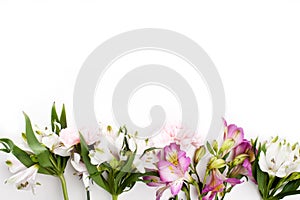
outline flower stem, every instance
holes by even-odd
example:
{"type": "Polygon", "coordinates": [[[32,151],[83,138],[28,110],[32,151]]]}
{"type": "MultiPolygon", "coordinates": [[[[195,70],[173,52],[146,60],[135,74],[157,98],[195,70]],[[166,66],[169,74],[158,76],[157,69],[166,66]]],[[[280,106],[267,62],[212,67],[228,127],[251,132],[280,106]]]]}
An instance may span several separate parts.
{"type": "Polygon", "coordinates": [[[112,200],[118,200],[118,195],[112,195],[112,200]]]}
{"type": "Polygon", "coordinates": [[[64,200],[69,200],[67,189],[66,182],[65,178],[63,174],[62,174],[58,176],[61,182],[61,184],[63,192],[64,200]]]}
{"type": "Polygon", "coordinates": [[[90,191],[88,190],[86,190],[87,200],[90,200],[90,191]]]}
{"type": "Polygon", "coordinates": [[[275,177],[271,176],[269,179],[268,186],[267,184],[267,189],[265,191],[264,198],[268,199],[270,191],[270,190],[275,179],[275,177]]]}
{"type": "Polygon", "coordinates": [[[201,193],[198,183],[196,181],[192,181],[194,182],[192,183],[195,188],[196,188],[198,197],[199,199],[203,199],[201,197],[201,193]]]}

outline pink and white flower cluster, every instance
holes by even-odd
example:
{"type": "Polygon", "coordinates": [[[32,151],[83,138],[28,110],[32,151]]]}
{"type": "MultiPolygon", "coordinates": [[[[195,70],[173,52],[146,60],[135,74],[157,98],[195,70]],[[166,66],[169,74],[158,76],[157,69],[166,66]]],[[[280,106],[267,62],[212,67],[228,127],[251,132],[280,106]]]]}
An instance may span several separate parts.
{"type": "MultiPolygon", "coordinates": [[[[195,144],[194,137],[186,137],[182,140],[176,139],[184,134],[177,135],[179,128],[176,126],[164,130],[169,134],[165,134],[162,137],[166,138],[167,135],[171,142],[159,151],[157,155],[159,159],[157,163],[157,176],[148,176],[144,178],[149,186],[160,187],[157,191],[157,200],[161,198],[165,190],[169,189],[170,187],[171,193],[175,198],[182,190],[190,200],[191,191],[187,188],[195,187],[197,191],[197,197],[206,200],[212,200],[217,198],[221,198],[234,186],[243,182],[242,177],[248,177],[253,180],[251,165],[254,160],[254,155],[253,148],[250,142],[244,138],[244,134],[243,129],[233,124],[227,125],[226,121],[224,121],[224,135],[221,141],[215,141],[205,147],[199,140],[195,144]],[[193,159],[189,158],[184,150],[181,148],[194,143],[197,148],[195,151],[193,159]]],[[[163,140],[163,142],[167,142],[167,140],[163,140]]]]}
{"type": "Polygon", "coordinates": [[[64,199],[68,200],[67,188],[65,184],[64,173],[68,160],[75,170],[77,175],[82,178],[89,200],[90,184],[91,180],[111,194],[113,200],[117,200],[119,195],[132,189],[137,182],[141,181],[152,187],[157,187],[156,200],[164,199],[167,195],[167,190],[174,200],[183,195],[189,200],[194,198],[204,200],[223,200],[226,194],[230,192],[232,188],[248,179],[257,185],[263,200],[280,199],[290,195],[300,194],[300,147],[298,143],[292,145],[285,140],[276,137],[264,143],[259,143],[258,139],[249,141],[245,137],[243,129],[234,124],[228,124],[224,119],[224,133],[222,139],[209,142],[204,145],[198,134],[180,125],[167,125],[160,134],[152,138],[144,139],[139,138],[137,134],[128,133],[125,126],[115,129],[111,126],[102,124],[95,128],[82,128],[78,130],[74,128],[67,127],[65,108],[63,108],[59,119],[53,104],[51,119],[51,128],[33,130],[29,117],[25,113],[26,131],[23,135],[23,144],[20,149],[8,138],[0,138],[0,142],[3,147],[0,151],[13,154],[7,159],[6,164],[13,175],[7,179],[6,183],[14,184],[17,189],[34,191],[38,183],[36,179],[38,173],[56,176],[61,180],[64,199]]]}

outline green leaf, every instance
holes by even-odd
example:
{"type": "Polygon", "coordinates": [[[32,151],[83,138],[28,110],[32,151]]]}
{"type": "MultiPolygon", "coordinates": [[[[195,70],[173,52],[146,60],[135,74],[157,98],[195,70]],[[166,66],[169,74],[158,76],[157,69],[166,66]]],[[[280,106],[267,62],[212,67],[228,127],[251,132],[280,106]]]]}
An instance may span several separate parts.
{"type": "Polygon", "coordinates": [[[145,150],[144,151],[142,155],[139,157],[141,158],[148,152],[154,151],[155,150],[160,149],[162,148],[152,147],[150,148],[149,148],[145,150]]]}
{"type": "Polygon", "coordinates": [[[23,150],[21,149],[17,146],[9,139],[5,138],[1,138],[0,141],[0,143],[6,148],[4,149],[0,149],[2,151],[8,153],[12,153],[24,166],[29,167],[35,164],[31,159],[29,154],[23,150]]]}
{"type": "Polygon", "coordinates": [[[141,177],[148,176],[159,176],[157,172],[153,171],[154,172],[138,173],[134,173],[130,174],[130,176],[124,180],[120,186],[119,186],[117,190],[117,194],[121,194],[128,186],[130,188],[129,190],[131,189],[130,186],[132,186],[138,181],[142,181],[141,178],[141,177]]]}
{"type": "Polygon", "coordinates": [[[296,190],[299,188],[300,184],[300,180],[294,180],[296,181],[291,181],[289,182],[285,185],[280,193],[275,196],[278,197],[280,199],[284,198],[286,196],[291,195],[300,194],[299,192],[300,190],[296,190]]]}
{"type": "Polygon", "coordinates": [[[258,165],[257,166],[257,179],[258,187],[262,194],[264,194],[268,191],[266,191],[267,187],[266,187],[268,183],[269,179],[269,178],[268,174],[264,172],[260,169],[258,165]]]}
{"type": "MultiPolygon", "coordinates": [[[[21,149],[17,146],[9,139],[5,138],[1,138],[0,141],[0,143],[6,148],[4,149],[0,149],[0,151],[3,151],[7,153],[12,153],[22,164],[28,168],[35,164],[31,158],[30,154],[21,149]]],[[[54,173],[40,166],[38,172],[42,174],[51,175],[55,174],[54,173]]]]}
{"type": "Polygon", "coordinates": [[[259,144],[258,152],[256,156],[256,158],[254,162],[253,161],[252,170],[252,174],[256,181],[257,181],[259,192],[260,190],[261,195],[265,195],[267,191],[267,186],[269,181],[269,177],[267,173],[263,172],[260,168],[258,163],[258,159],[260,155],[261,151],[260,145],[259,144]]]}
{"type": "Polygon", "coordinates": [[[136,150],[133,154],[131,151],[127,151],[129,152],[125,152],[129,154],[129,156],[126,162],[122,168],[120,170],[117,175],[115,179],[115,184],[119,185],[119,182],[120,184],[122,178],[123,178],[129,173],[131,173],[132,169],[133,162],[136,155],[136,150]]]}
{"type": "Polygon", "coordinates": [[[80,140],[81,150],[81,154],[83,161],[84,162],[87,169],[90,175],[90,178],[98,185],[107,191],[110,192],[110,188],[108,187],[108,183],[103,179],[101,175],[98,174],[98,172],[97,167],[91,164],[89,156],[89,152],[88,147],[81,133],[80,134],[80,140]]]}
{"type": "Polygon", "coordinates": [[[29,146],[36,155],[38,158],[38,159],[40,166],[47,168],[48,167],[53,167],[53,166],[49,159],[50,155],[50,153],[47,148],[40,143],[37,139],[32,128],[31,122],[28,116],[24,113],[26,125],[26,134],[27,142],[29,146]]]}
{"type": "Polygon", "coordinates": [[[208,141],[207,141],[206,145],[209,152],[213,155],[215,154],[215,153],[212,147],[208,141]]]}
{"type": "Polygon", "coordinates": [[[67,128],[67,122],[66,115],[65,106],[63,103],[62,111],[61,112],[60,121],[59,121],[61,125],[61,129],[67,128]]]}
{"type": "Polygon", "coordinates": [[[52,131],[53,133],[56,129],[57,130],[55,123],[55,122],[59,123],[60,122],[56,111],[55,102],[54,102],[52,107],[51,114],[51,123],[52,131]]]}

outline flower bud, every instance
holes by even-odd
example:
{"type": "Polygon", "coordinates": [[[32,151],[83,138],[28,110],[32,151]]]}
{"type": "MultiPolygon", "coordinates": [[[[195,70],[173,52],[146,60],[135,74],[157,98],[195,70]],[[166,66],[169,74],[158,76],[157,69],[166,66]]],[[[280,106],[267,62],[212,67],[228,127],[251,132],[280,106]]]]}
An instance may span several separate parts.
{"type": "Polygon", "coordinates": [[[218,158],[214,157],[210,160],[209,164],[208,169],[218,169],[223,167],[227,165],[226,164],[225,160],[221,159],[216,159],[218,158]]]}
{"type": "Polygon", "coordinates": [[[250,156],[247,154],[242,154],[238,155],[238,156],[234,158],[233,162],[233,166],[235,166],[243,163],[246,158],[250,156]]]}
{"type": "Polygon", "coordinates": [[[218,143],[215,139],[212,144],[212,146],[215,152],[219,151],[218,150],[218,143]]]}
{"type": "Polygon", "coordinates": [[[201,146],[197,149],[196,150],[194,154],[194,160],[193,158],[194,165],[197,165],[198,163],[203,157],[206,153],[206,150],[204,145],[201,146]]]}
{"type": "Polygon", "coordinates": [[[224,153],[222,152],[227,151],[230,149],[234,146],[235,142],[233,139],[226,139],[223,143],[220,149],[220,153],[224,153]]]}

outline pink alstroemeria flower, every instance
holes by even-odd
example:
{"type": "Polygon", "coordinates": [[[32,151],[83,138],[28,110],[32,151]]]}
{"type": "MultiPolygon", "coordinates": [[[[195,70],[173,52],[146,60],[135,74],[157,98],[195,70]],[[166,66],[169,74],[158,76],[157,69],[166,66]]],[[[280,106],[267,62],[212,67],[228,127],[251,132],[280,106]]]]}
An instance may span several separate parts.
{"type": "Polygon", "coordinates": [[[199,134],[188,129],[181,125],[177,124],[173,124],[171,125],[167,125],[163,128],[162,132],[155,137],[151,139],[151,141],[156,147],[160,147],[161,148],[171,143],[175,143],[179,145],[183,150],[187,150],[191,147],[197,148],[202,145],[202,141],[199,134]]]}
{"type": "Polygon", "coordinates": [[[223,139],[224,141],[228,139],[233,139],[235,143],[233,147],[235,147],[239,145],[239,144],[243,142],[244,138],[244,132],[242,128],[240,127],[238,127],[234,124],[227,125],[227,123],[225,119],[223,119],[224,123],[224,134],[223,139]]]}
{"type": "Polygon", "coordinates": [[[237,184],[239,184],[242,182],[238,179],[234,178],[226,178],[218,169],[213,169],[209,178],[209,183],[205,185],[205,187],[202,192],[203,194],[207,194],[201,199],[206,200],[212,200],[214,199],[216,194],[223,191],[225,187],[224,183],[226,182],[232,185],[233,186],[237,184]]]}
{"type": "Polygon", "coordinates": [[[162,192],[170,186],[171,190],[172,195],[177,195],[181,189],[185,180],[188,178],[188,168],[191,162],[190,158],[186,156],[186,152],[182,151],[180,148],[180,146],[175,143],[171,143],[171,144],[167,146],[158,154],[159,158],[158,166],[158,170],[160,177],[161,182],[165,183],[167,187],[164,187],[158,190],[157,200],[161,196],[162,192]]]}
{"type": "Polygon", "coordinates": [[[59,138],[62,143],[67,147],[71,147],[79,143],[80,141],[80,139],[79,134],[77,130],[73,128],[65,128],[64,130],[63,128],[59,134],[59,138]]]}
{"type": "Polygon", "coordinates": [[[238,156],[243,154],[247,154],[248,156],[243,162],[242,164],[235,166],[232,172],[232,174],[236,174],[237,175],[239,174],[247,176],[254,182],[256,183],[255,179],[253,177],[252,172],[252,168],[251,163],[254,162],[255,158],[255,156],[253,148],[249,140],[244,139],[238,146],[233,149],[233,155],[232,157],[233,159],[238,156]]]}

